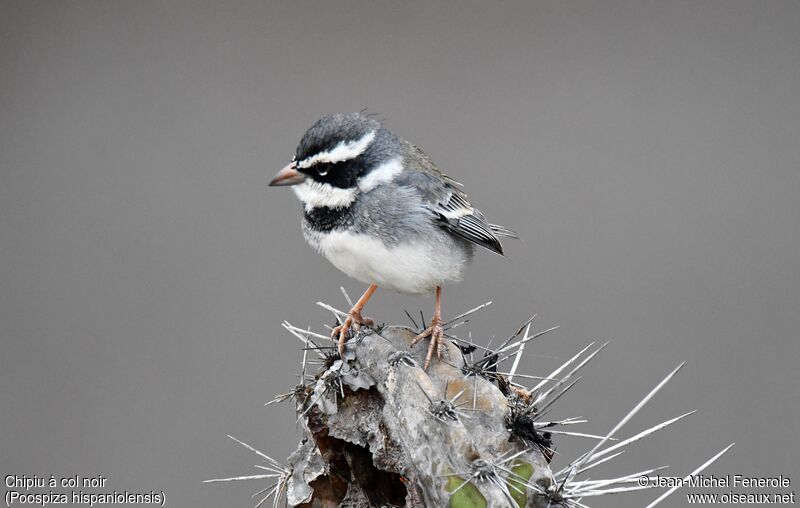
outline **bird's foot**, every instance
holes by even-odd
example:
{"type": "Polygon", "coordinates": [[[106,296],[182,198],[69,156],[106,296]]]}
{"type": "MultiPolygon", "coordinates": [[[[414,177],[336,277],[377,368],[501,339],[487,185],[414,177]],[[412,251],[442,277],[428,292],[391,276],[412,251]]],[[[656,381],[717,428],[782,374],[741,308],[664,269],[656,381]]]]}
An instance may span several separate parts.
{"type": "Polygon", "coordinates": [[[374,327],[374,322],[372,319],[362,316],[360,311],[356,309],[351,309],[344,321],[341,325],[334,327],[331,333],[331,338],[334,339],[338,336],[338,351],[341,359],[344,360],[344,353],[347,334],[351,327],[357,330],[363,325],[370,327],[374,327]]]}
{"type": "Polygon", "coordinates": [[[430,337],[430,342],[423,368],[425,371],[429,366],[435,350],[440,361],[444,355],[446,348],[441,316],[434,315],[432,319],[429,327],[414,337],[411,344],[411,348],[424,338],[430,337]]]}

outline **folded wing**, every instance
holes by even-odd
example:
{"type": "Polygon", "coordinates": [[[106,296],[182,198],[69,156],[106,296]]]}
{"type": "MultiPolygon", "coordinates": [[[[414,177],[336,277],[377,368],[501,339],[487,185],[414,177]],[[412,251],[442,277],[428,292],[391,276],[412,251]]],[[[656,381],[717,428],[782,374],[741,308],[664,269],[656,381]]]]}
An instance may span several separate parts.
{"type": "Polygon", "coordinates": [[[516,233],[504,227],[488,223],[484,215],[470,204],[465,193],[458,188],[460,184],[440,172],[422,155],[424,163],[410,168],[407,166],[404,172],[397,179],[398,184],[415,187],[420,192],[423,202],[431,211],[437,224],[453,235],[502,255],[503,249],[499,237],[517,237],[516,233]]]}

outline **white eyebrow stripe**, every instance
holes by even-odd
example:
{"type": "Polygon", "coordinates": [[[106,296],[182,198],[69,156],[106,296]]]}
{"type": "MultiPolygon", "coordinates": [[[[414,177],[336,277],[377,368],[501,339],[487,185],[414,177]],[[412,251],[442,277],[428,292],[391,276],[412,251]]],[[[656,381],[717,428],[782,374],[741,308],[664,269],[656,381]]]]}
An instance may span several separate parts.
{"type": "Polygon", "coordinates": [[[372,130],[357,140],[345,142],[341,142],[329,151],[323,151],[301,161],[297,161],[297,167],[301,169],[306,169],[318,163],[337,163],[355,158],[362,154],[368,147],[374,139],[376,135],[376,131],[372,130]]]}
{"type": "Polygon", "coordinates": [[[390,182],[402,171],[403,167],[402,159],[398,156],[383,163],[358,180],[358,187],[363,192],[367,192],[382,184],[390,182]]]}

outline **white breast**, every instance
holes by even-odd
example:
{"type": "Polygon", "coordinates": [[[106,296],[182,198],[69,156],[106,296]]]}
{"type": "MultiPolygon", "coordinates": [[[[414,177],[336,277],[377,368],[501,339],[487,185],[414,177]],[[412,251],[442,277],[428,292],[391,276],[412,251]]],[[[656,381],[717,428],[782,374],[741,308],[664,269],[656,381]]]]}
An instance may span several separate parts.
{"type": "Polygon", "coordinates": [[[468,260],[468,255],[464,250],[444,242],[409,243],[398,246],[388,246],[378,239],[370,236],[340,231],[334,231],[327,233],[310,234],[306,240],[336,267],[347,275],[367,284],[376,284],[380,287],[393,290],[401,293],[420,294],[433,291],[439,285],[460,282],[468,260]]]}

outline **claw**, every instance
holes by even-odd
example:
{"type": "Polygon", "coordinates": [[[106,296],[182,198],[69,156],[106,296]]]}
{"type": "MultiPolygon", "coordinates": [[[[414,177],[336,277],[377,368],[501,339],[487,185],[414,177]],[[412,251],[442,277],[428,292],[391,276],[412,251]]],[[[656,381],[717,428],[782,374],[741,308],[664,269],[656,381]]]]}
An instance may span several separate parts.
{"type": "Polygon", "coordinates": [[[425,337],[431,337],[430,342],[423,367],[424,371],[428,368],[432,359],[435,350],[437,354],[437,359],[441,360],[446,350],[446,346],[444,342],[444,335],[441,318],[434,316],[429,327],[419,334],[414,337],[411,344],[412,347],[425,337]]]}
{"type": "Polygon", "coordinates": [[[342,324],[334,327],[331,333],[331,338],[335,339],[338,334],[338,349],[340,358],[344,359],[345,346],[347,334],[351,327],[355,328],[357,330],[363,325],[369,327],[374,327],[374,320],[362,316],[359,310],[352,309],[342,324]]]}
{"type": "Polygon", "coordinates": [[[441,287],[436,286],[436,301],[434,314],[429,327],[419,334],[415,336],[411,343],[411,347],[424,338],[429,336],[431,338],[423,368],[425,371],[429,366],[433,355],[434,349],[437,353],[437,357],[440,361],[442,359],[446,350],[446,346],[444,340],[444,334],[441,315],[441,287]]]}

